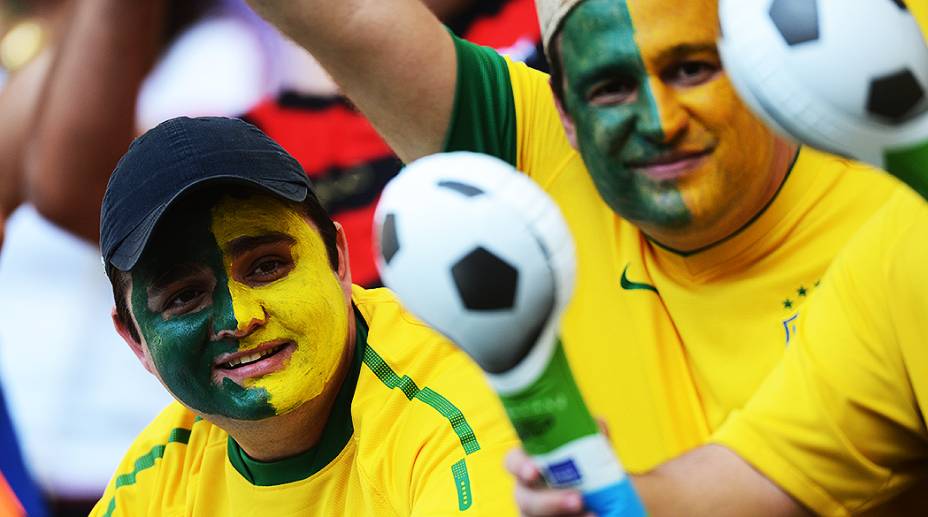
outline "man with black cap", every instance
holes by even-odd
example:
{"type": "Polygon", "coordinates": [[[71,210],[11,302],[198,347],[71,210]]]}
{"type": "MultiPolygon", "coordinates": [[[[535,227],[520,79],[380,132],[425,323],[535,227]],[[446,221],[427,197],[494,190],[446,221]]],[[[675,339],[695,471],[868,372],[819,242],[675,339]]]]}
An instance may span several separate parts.
{"type": "Polygon", "coordinates": [[[116,302],[114,325],[147,370],[156,376],[176,399],[135,441],[92,515],[296,515],[444,515],[466,510],[473,516],[511,510],[511,484],[502,471],[502,457],[516,442],[500,407],[474,366],[445,340],[409,316],[387,290],[365,290],[352,285],[344,231],[324,214],[299,163],[257,129],[239,120],[214,118],[168,120],[136,140],[114,170],[103,202],[100,244],[116,302]]]}

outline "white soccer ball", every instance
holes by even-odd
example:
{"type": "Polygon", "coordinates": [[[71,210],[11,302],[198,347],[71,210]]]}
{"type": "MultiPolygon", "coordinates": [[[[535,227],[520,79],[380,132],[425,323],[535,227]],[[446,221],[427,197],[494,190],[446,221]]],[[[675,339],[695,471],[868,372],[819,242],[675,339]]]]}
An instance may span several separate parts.
{"type": "Polygon", "coordinates": [[[571,294],[574,277],[574,254],[571,236],[557,206],[535,183],[501,160],[477,153],[457,152],[428,156],[410,164],[386,186],[374,215],[375,257],[384,284],[394,291],[407,309],[463,348],[489,373],[502,373],[517,364],[529,351],[549,323],[559,317],[571,294]]]}
{"type": "Polygon", "coordinates": [[[917,24],[901,0],[720,0],[721,37],[719,48],[728,75],[746,103],[775,129],[804,143],[885,167],[901,154],[928,145],[928,49],[917,24]]]}

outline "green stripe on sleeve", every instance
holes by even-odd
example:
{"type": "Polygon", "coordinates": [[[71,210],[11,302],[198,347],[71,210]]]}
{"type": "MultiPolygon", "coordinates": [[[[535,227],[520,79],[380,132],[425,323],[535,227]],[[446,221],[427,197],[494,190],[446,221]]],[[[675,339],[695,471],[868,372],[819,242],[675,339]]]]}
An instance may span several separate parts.
{"type": "MultiPolygon", "coordinates": [[[[156,445],[146,454],[137,459],[131,472],[116,477],[114,484],[114,491],[124,486],[129,486],[135,484],[137,475],[142,471],[154,466],[157,460],[163,457],[167,444],[171,443],[188,444],[191,433],[191,429],[181,428],[175,428],[169,434],[165,444],[156,445]]],[[[111,517],[115,509],[115,492],[112,498],[111,498],[103,517],[111,517]]]]}
{"type": "Polygon", "coordinates": [[[455,97],[451,120],[444,147],[444,151],[471,151],[492,155],[516,166],[517,149],[516,144],[516,115],[511,82],[507,62],[493,49],[472,44],[452,34],[456,49],[458,66],[455,97]]]}
{"type": "Polygon", "coordinates": [[[452,465],[452,471],[457,491],[459,508],[459,511],[466,511],[472,504],[473,500],[470,487],[469,476],[464,458],[452,465]]]}
{"type": "MultiPolygon", "coordinates": [[[[428,387],[420,389],[412,379],[404,374],[401,378],[372,348],[369,343],[364,353],[364,362],[379,379],[390,389],[399,388],[409,401],[416,399],[431,407],[449,421],[453,430],[458,437],[466,455],[476,452],[480,447],[474,432],[461,411],[451,402],[435,391],[428,387]]],[[[465,511],[472,505],[473,499],[470,482],[464,458],[452,465],[452,473],[458,498],[459,511],[465,511]]]]}
{"type": "Polygon", "coordinates": [[[452,403],[435,391],[427,387],[420,389],[412,379],[405,375],[401,377],[374,351],[369,343],[364,352],[364,362],[381,381],[390,389],[399,388],[408,400],[417,399],[431,407],[448,420],[459,439],[466,454],[470,454],[479,450],[480,447],[474,432],[461,411],[452,403]]]}

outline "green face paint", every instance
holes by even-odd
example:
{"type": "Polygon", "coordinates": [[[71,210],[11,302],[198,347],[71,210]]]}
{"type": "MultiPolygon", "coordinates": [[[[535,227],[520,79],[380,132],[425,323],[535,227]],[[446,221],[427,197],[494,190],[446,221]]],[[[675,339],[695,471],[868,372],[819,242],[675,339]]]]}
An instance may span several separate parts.
{"type": "Polygon", "coordinates": [[[784,146],[786,157],[778,155],[776,137],[742,104],[723,71],[715,43],[718,37],[717,6],[715,0],[629,0],[584,0],[567,17],[560,33],[560,58],[565,78],[565,107],[575,126],[578,147],[603,200],[616,212],[665,245],[688,252],[722,240],[742,227],[764,208],[785,177],[785,168],[792,160],[792,150],[784,146]]]}
{"type": "Polygon", "coordinates": [[[677,226],[686,224],[690,219],[690,213],[674,183],[657,181],[635,171],[629,164],[652,160],[668,150],[662,143],[664,136],[657,104],[651,90],[648,73],[634,38],[634,27],[626,2],[613,0],[585,0],[569,15],[562,30],[560,53],[567,83],[566,94],[566,107],[576,126],[578,144],[585,163],[602,197],[613,210],[629,220],[647,222],[662,226],[677,226]],[[634,84],[639,90],[634,101],[598,105],[590,100],[600,92],[620,94],[634,84]]]}
{"type": "Polygon", "coordinates": [[[160,379],[177,399],[198,412],[240,420],[256,420],[275,415],[267,392],[262,388],[245,388],[226,378],[219,384],[213,380],[213,364],[220,354],[236,352],[239,347],[237,339],[210,340],[212,336],[224,330],[235,331],[237,326],[221,253],[210,230],[211,218],[208,208],[190,213],[181,224],[166,224],[168,231],[159,231],[132,273],[131,307],[160,379]],[[149,305],[150,287],[163,281],[166,275],[193,268],[192,282],[185,281],[179,292],[173,292],[177,287],[167,283],[163,295],[159,295],[162,307],[153,307],[149,305]],[[197,296],[197,292],[204,293],[202,308],[175,316],[166,316],[162,311],[165,305],[197,296]]]}

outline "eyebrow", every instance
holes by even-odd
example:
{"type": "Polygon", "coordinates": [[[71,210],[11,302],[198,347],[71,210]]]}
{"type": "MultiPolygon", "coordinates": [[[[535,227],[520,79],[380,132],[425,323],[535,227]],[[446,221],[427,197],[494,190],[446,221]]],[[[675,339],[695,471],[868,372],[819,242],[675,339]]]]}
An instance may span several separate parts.
{"type": "Polygon", "coordinates": [[[656,59],[661,62],[671,62],[692,54],[703,52],[709,52],[714,55],[718,55],[718,49],[716,43],[683,43],[671,47],[660,52],[656,59]]]}
{"type": "Polygon", "coordinates": [[[202,268],[194,264],[188,263],[175,265],[157,277],[150,285],[147,290],[149,297],[156,297],[165,291],[167,287],[178,281],[202,272],[202,268]]]}
{"type": "Polygon", "coordinates": [[[253,248],[263,245],[284,242],[288,243],[292,245],[296,243],[295,239],[292,236],[277,232],[273,232],[268,234],[257,236],[245,236],[234,239],[229,245],[229,253],[233,256],[239,255],[253,248]]]}

